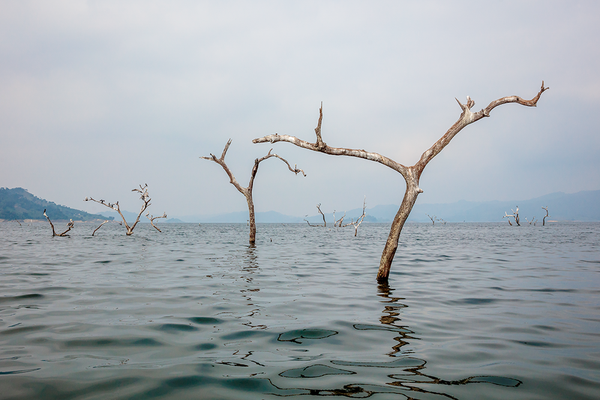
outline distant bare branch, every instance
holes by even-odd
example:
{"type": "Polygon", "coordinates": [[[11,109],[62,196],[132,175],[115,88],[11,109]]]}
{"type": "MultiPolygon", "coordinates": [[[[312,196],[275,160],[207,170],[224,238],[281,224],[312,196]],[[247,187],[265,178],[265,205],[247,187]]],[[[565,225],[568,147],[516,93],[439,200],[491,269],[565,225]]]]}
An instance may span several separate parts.
{"type": "Polygon", "coordinates": [[[46,213],[46,209],[44,209],[43,215],[45,216],[49,223],[52,229],[53,237],[56,236],[64,237],[70,235],[67,235],[67,232],[74,228],[74,223],[72,219],[69,220],[71,221],[67,224],[67,228],[64,232],[60,233],[56,233],[54,226],[50,219],[46,213]]]}
{"type": "Polygon", "coordinates": [[[155,217],[154,216],[147,213],[146,216],[150,221],[151,225],[157,230],[160,232],[162,232],[158,227],[154,225],[153,221],[156,219],[163,218],[167,218],[166,212],[162,214],[164,215],[155,217]]]}
{"type": "Polygon", "coordinates": [[[103,222],[93,231],[92,236],[94,236],[96,232],[97,231],[105,224],[109,222],[109,220],[106,220],[103,222]]]}
{"type": "Polygon", "coordinates": [[[543,218],[543,226],[545,226],[545,221],[548,216],[549,218],[549,215],[548,206],[544,207],[541,208],[546,211],[546,215],[543,218]]]}
{"type": "Polygon", "coordinates": [[[148,192],[148,186],[146,183],[143,187],[140,183],[139,188],[132,189],[132,192],[136,192],[140,193],[140,198],[143,202],[143,203],[135,221],[132,226],[128,224],[120,209],[119,202],[113,203],[106,203],[104,199],[98,200],[90,197],[86,197],[83,201],[93,201],[112,209],[117,212],[121,217],[126,228],[126,235],[132,235],[134,229],[139,222],[140,217],[145,210],[151,205],[151,200],[150,196],[148,192]]]}

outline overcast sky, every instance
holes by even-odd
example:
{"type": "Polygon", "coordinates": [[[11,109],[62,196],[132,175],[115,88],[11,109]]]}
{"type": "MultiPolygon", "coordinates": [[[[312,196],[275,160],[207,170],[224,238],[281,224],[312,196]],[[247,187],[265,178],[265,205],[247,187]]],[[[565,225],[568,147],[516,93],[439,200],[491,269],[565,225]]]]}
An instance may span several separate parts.
{"type": "Polygon", "coordinates": [[[426,168],[421,179],[420,203],[527,199],[558,191],[600,190],[600,2],[596,1],[312,1],[4,1],[0,2],[0,187],[24,187],[36,195],[63,205],[94,212],[108,210],[99,205],[82,202],[86,196],[121,202],[123,210],[138,211],[140,203],[132,188],[148,182],[153,203],[150,213],[180,216],[245,210],[246,204],[218,164],[198,157],[219,154],[230,137],[234,140],[225,159],[241,184],[246,186],[254,160],[271,149],[306,172],[307,177],[295,176],[277,159],[266,160],[261,166],[254,187],[256,211],[273,211],[300,216],[316,213],[316,202],[326,211],[360,208],[365,195],[369,206],[401,203],[405,185],[401,175],[379,164],[355,158],[329,156],[294,147],[288,143],[252,145],[251,139],[274,133],[294,135],[314,143],[319,104],[324,102],[323,138],[330,146],[359,148],[385,155],[409,166],[457,120],[461,111],[455,99],[473,98],[476,110],[507,94],[533,98],[544,80],[549,89],[533,109],[510,103],[494,110],[491,117],[466,127],[426,168]]]}

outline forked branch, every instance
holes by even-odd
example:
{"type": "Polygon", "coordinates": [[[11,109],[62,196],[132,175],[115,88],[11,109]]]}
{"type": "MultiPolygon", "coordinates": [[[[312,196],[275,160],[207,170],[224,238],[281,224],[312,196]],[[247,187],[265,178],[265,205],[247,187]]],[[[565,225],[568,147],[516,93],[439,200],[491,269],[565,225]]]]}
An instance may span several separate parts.
{"type": "Polygon", "coordinates": [[[203,156],[199,158],[213,161],[221,166],[228,176],[232,185],[241,193],[243,194],[246,199],[249,211],[249,217],[248,224],[250,228],[249,243],[254,244],[256,240],[256,230],[255,213],[253,201],[253,185],[260,163],[263,161],[273,157],[280,159],[288,168],[292,172],[296,174],[301,173],[306,176],[303,170],[297,168],[296,165],[293,169],[288,161],[276,154],[272,153],[272,149],[263,157],[255,159],[254,165],[251,172],[249,183],[247,187],[242,187],[238,182],[226,163],[225,158],[227,152],[233,140],[229,139],[224,148],[221,157],[217,158],[214,154],[210,153],[209,157],[203,156]]]}
{"type": "Polygon", "coordinates": [[[72,219],[69,220],[71,221],[67,224],[67,228],[64,232],[60,233],[56,233],[54,226],[50,219],[46,213],[46,209],[44,209],[43,215],[45,216],[49,223],[52,229],[53,236],[59,236],[61,237],[70,236],[66,233],[69,232],[73,227],[74,229],[74,223],[72,219]]]}
{"type": "Polygon", "coordinates": [[[477,112],[470,111],[476,103],[468,96],[465,105],[457,100],[462,111],[459,118],[447,131],[444,135],[422,154],[419,160],[415,165],[408,167],[380,154],[359,149],[353,149],[329,146],[323,141],[321,132],[323,113],[322,104],[319,110],[319,118],[315,132],[317,142],[313,143],[299,139],[293,136],[274,134],[254,139],[252,143],[274,143],[282,141],[291,143],[299,147],[332,155],[350,156],[375,161],[395,170],[403,176],[406,182],[406,191],[400,207],[393,221],[385,247],[383,251],[377,276],[378,281],[383,282],[387,281],[394,256],[397,249],[401,231],[415,203],[418,196],[422,191],[419,187],[419,181],[422,173],[427,164],[449,144],[452,139],[466,126],[485,117],[489,117],[492,110],[502,104],[515,103],[529,107],[535,107],[543,92],[549,89],[542,80],[541,90],[530,100],[526,100],[518,96],[507,96],[493,101],[485,108],[477,112]]]}
{"type": "Polygon", "coordinates": [[[162,214],[164,215],[155,217],[154,216],[148,213],[147,212],[146,216],[149,220],[151,224],[157,231],[162,232],[156,225],[155,226],[153,221],[156,219],[163,218],[167,218],[166,212],[162,214]]]}
{"type": "Polygon", "coordinates": [[[151,199],[148,192],[148,186],[146,183],[143,187],[140,183],[139,188],[135,188],[131,191],[140,193],[140,198],[143,202],[140,210],[134,223],[130,227],[120,209],[119,202],[113,203],[105,202],[104,199],[97,200],[90,197],[86,197],[83,201],[93,201],[97,203],[105,206],[117,212],[121,217],[126,228],[126,235],[132,235],[134,229],[139,222],[140,217],[145,210],[151,205],[151,199]]]}

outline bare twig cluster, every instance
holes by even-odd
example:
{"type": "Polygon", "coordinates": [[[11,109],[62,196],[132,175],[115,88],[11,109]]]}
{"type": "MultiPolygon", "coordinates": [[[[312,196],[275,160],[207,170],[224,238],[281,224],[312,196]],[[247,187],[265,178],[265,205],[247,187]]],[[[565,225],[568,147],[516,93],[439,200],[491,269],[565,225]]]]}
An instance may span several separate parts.
{"type": "MultiPolygon", "coordinates": [[[[132,189],[133,192],[138,192],[143,203],[135,221],[131,226],[128,224],[120,209],[119,202],[113,203],[105,202],[104,199],[97,200],[91,197],[86,197],[83,201],[93,201],[103,205],[117,212],[121,217],[126,228],[126,235],[132,235],[135,228],[139,221],[142,214],[151,204],[151,200],[150,196],[148,192],[148,186],[146,183],[143,187],[140,183],[139,188],[132,189]]],[[[99,226],[96,230],[100,228],[99,226]]]]}

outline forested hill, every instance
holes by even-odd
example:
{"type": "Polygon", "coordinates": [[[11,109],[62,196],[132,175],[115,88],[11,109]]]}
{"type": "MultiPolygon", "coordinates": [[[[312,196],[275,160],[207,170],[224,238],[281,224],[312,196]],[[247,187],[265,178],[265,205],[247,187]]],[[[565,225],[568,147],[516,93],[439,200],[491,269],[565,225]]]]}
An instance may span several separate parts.
{"type": "Polygon", "coordinates": [[[15,188],[11,189],[5,188],[0,188],[0,219],[11,220],[36,219],[46,219],[43,215],[44,208],[47,210],[47,215],[53,220],[67,220],[72,219],[77,221],[102,220],[108,219],[101,215],[93,214],[63,206],[39,198],[33,195],[23,188],[15,188]]]}

